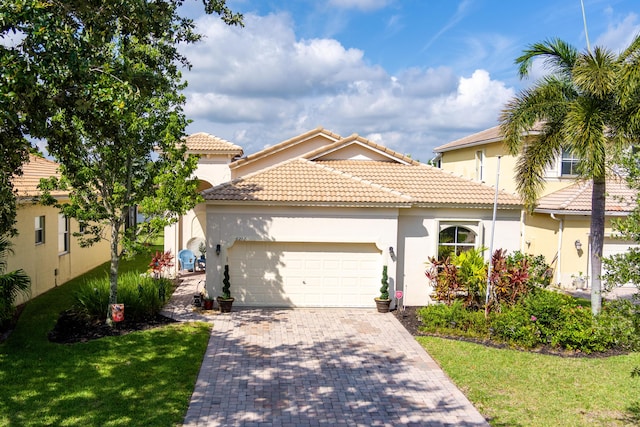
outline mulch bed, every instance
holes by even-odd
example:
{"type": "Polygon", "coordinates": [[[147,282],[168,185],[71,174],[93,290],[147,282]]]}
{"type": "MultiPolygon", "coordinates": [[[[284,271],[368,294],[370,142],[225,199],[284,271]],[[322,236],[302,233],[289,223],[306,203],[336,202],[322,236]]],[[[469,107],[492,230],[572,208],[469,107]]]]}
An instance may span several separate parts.
{"type": "Polygon", "coordinates": [[[131,320],[126,318],[123,321],[115,323],[111,326],[107,325],[104,319],[92,319],[77,313],[71,310],[66,310],[61,313],[53,330],[49,332],[48,338],[51,342],[62,343],[69,343],[84,342],[108,336],[117,336],[127,334],[131,332],[149,329],[176,322],[176,320],[168,318],[159,314],[155,316],[144,319],[131,320]]]}

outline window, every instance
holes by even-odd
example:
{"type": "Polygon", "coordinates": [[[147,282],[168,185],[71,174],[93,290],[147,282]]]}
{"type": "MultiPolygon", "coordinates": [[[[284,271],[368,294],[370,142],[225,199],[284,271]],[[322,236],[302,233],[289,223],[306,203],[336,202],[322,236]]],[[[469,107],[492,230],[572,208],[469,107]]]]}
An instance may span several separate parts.
{"type": "Polygon", "coordinates": [[[59,214],[58,217],[58,250],[60,254],[69,252],[69,219],[65,215],[59,214]]]}
{"type": "Polygon", "coordinates": [[[574,176],[578,174],[577,169],[580,159],[575,156],[570,150],[563,150],[561,160],[561,176],[574,176]]]}
{"type": "Polygon", "coordinates": [[[442,259],[454,254],[458,255],[462,252],[471,249],[475,247],[476,239],[476,233],[466,227],[458,226],[450,226],[442,230],[439,235],[438,255],[438,259],[442,259]]]}
{"type": "Polygon", "coordinates": [[[35,218],[35,243],[36,245],[45,243],[45,216],[38,216],[36,217],[35,218]]]}
{"type": "Polygon", "coordinates": [[[479,181],[483,181],[484,179],[484,153],[482,150],[478,150],[475,155],[476,165],[476,180],[479,181]]]}

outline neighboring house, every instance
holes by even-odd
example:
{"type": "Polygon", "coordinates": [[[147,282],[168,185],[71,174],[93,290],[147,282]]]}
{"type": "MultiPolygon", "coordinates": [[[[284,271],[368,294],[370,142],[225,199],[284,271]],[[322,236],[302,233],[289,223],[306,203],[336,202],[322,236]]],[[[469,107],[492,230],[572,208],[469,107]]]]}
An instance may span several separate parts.
{"type": "MultiPolygon", "coordinates": [[[[41,294],[109,260],[110,255],[108,241],[103,241],[87,248],[81,248],[72,233],[80,231],[77,221],[64,217],[55,207],[42,205],[34,201],[40,193],[37,187],[41,178],[59,177],[58,164],[43,158],[31,155],[28,162],[23,165],[23,175],[12,178],[17,193],[18,203],[16,227],[19,233],[12,241],[14,254],[8,257],[7,272],[22,268],[31,278],[31,298],[41,294]]],[[[61,201],[68,199],[68,193],[63,191],[53,191],[52,196],[61,201]]]]}
{"type": "MultiPolygon", "coordinates": [[[[199,156],[198,166],[194,174],[200,180],[198,191],[202,191],[213,186],[231,180],[231,174],[229,164],[244,153],[242,149],[238,146],[222,139],[205,133],[196,133],[185,138],[184,142],[187,148],[187,153],[199,156]]],[[[205,242],[206,218],[206,208],[205,204],[200,204],[179,219],[177,223],[165,228],[164,237],[164,251],[169,250],[175,257],[181,249],[187,248],[193,251],[196,256],[200,255],[199,250],[200,244],[205,242]]],[[[173,274],[177,273],[179,266],[176,258],[173,268],[173,274]]]]}
{"type": "MultiPolygon", "coordinates": [[[[321,128],[313,130],[228,164],[231,180],[205,190],[206,216],[205,230],[207,247],[206,284],[212,296],[221,295],[223,265],[229,264],[232,297],[237,298],[234,304],[251,306],[350,307],[375,307],[373,298],[378,296],[383,265],[387,265],[391,296],[403,290],[405,305],[424,305],[429,303],[432,289],[424,274],[426,261],[440,251],[457,251],[488,246],[492,230],[492,218],[495,192],[494,188],[424,164],[356,135],[344,138],[321,128]]],[[[520,222],[522,206],[518,198],[503,190],[499,193],[495,239],[502,247],[511,251],[519,248],[520,222]]]]}
{"type": "MultiPolygon", "coordinates": [[[[574,277],[590,275],[589,255],[590,243],[591,183],[578,181],[574,171],[579,160],[566,150],[546,172],[544,177],[546,184],[533,214],[523,213],[523,226],[520,236],[520,249],[524,252],[544,256],[554,269],[554,282],[566,288],[574,287],[574,277]]],[[[497,178],[499,187],[515,194],[516,190],[515,173],[517,158],[509,154],[497,126],[435,148],[436,160],[441,169],[494,186],[497,178]],[[500,156],[500,173],[497,177],[498,156],[500,156]]],[[[635,194],[621,178],[607,180],[606,218],[605,239],[603,255],[607,256],[625,251],[633,242],[620,241],[612,236],[611,219],[629,214],[635,206],[635,194]]],[[[538,132],[534,130],[529,134],[532,139],[538,132]]]]}

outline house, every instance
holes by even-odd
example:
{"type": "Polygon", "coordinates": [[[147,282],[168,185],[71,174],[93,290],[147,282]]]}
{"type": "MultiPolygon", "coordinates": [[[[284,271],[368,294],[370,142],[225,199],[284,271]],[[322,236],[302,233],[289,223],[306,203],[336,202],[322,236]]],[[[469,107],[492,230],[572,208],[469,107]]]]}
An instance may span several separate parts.
{"type": "MultiPolygon", "coordinates": [[[[23,165],[23,175],[14,177],[12,182],[17,193],[18,205],[16,220],[16,227],[19,233],[12,241],[13,254],[7,258],[7,271],[23,269],[31,279],[31,298],[41,294],[109,260],[110,255],[108,241],[103,241],[87,248],[81,248],[72,234],[80,231],[78,223],[64,216],[55,207],[38,204],[35,200],[40,193],[37,187],[41,178],[59,177],[58,163],[31,154],[28,162],[23,165]]],[[[64,191],[53,191],[52,196],[61,201],[68,199],[68,193],[64,191]]]]}
{"type": "Polygon", "coordinates": [[[206,210],[206,221],[196,221],[204,227],[207,246],[206,285],[210,294],[221,295],[223,266],[229,266],[232,293],[238,305],[253,306],[338,307],[374,307],[373,298],[379,295],[382,267],[387,265],[391,296],[402,290],[404,305],[424,305],[430,302],[431,288],[424,275],[425,262],[440,251],[458,251],[471,247],[486,247],[493,232],[501,247],[511,251],[519,249],[520,241],[522,204],[516,196],[506,191],[499,191],[495,227],[492,223],[495,189],[488,185],[424,164],[357,135],[342,137],[320,127],[245,157],[234,159],[240,148],[226,156],[230,179],[203,191],[205,204],[196,211],[206,210]]]}
{"type": "MultiPolygon", "coordinates": [[[[242,148],[225,140],[206,133],[201,132],[190,135],[183,140],[188,154],[197,155],[199,159],[197,168],[194,174],[199,180],[198,192],[200,192],[231,179],[229,164],[243,154],[242,148]]],[[[201,244],[205,242],[206,218],[206,204],[200,204],[184,215],[175,223],[165,228],[164,235],[164,250],[176,255],[181,249],[188,248],[196,255],[200,255],[199,251],[201,244]]],[[[177,260],[171,273],[175,275],[180,267],[177,260]]]]}
{"type": "MultiPolygon", "coordinates": [[[[523,252],[544,256],[554,269],[555,275],[554,282],[565,288],[574,288],[574,279],[581,276],[589,276],[591,269],[589,264],[590,242],[591,183],[578,181],[574,172],[579,159],[565,150],[545,172],[545,185],[537,205],[532,214],[523,211],[521,241],[520,246],[523,252]]],[[[443,170],[480,182],[495,186],[497,180],[500,189],[516,194],[515,172],[517,157],[508,154],[499,127],[497,126],[440,146],[435,149],[436,161],[443,170]]],[[[603,256],[623,252],[635,243],[616,239],[611,226],[612,219],[629,214],[635,206],[635,194],[626,184],[623,178],[610,178],[607,183],[605,238],[603,256]]],[[[526,138],[534,138],[539,131],[534,128],[526,138]]]]}

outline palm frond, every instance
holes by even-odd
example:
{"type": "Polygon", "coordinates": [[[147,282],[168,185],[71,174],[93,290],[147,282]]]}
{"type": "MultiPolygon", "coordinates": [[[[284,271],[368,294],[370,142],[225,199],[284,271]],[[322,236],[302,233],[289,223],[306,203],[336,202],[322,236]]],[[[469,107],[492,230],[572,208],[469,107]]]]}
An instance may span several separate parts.
{"type": "Polygon", "coordinates": [[[521,56],[517,58],[515,62],[519,67],[519,74],[521,78],[528,76],[530,70],[534,59],[540,57],[544,60],[544,64],[548,67],[553,74],[557,74],[565,76],[570,76],[576,60],[578,56],[578,52],[576,48],[560,39],[555,38],[532,44],[528,47],[521,56]]]}
{"type": "Polygon", "coordinates": [[[593,96],[602,99],[609,97],[614,93],[618,83],[617,81],[620,69],[620,64],[613,53],[597,46],[593,51],[593,54],[586,54],[580,55],[573,70],[574,83],[585,96],[593,96]]]}

